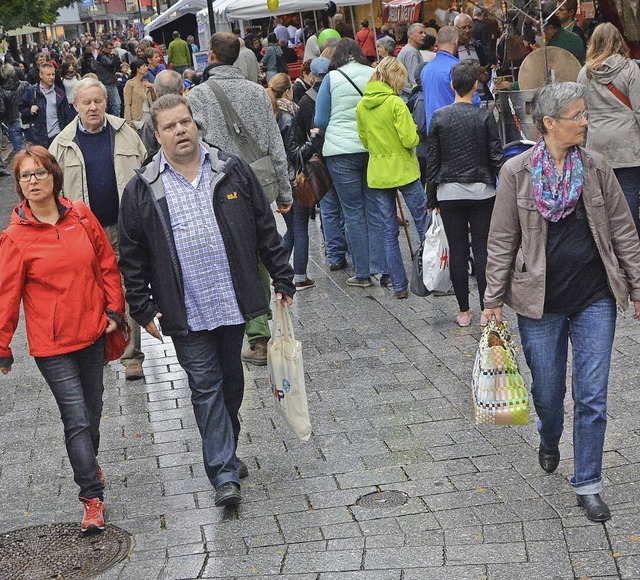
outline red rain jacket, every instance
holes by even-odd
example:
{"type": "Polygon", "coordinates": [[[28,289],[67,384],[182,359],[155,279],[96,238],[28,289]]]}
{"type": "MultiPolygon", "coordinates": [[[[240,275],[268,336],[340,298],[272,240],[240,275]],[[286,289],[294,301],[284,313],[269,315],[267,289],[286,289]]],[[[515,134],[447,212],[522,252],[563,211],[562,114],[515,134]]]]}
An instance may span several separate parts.
{"type": "Polygon", "coordinates": [[[11,366],[13,359],[9,345],[19,320],[20,303],[23,299],[30,354],[35,357],[47,357],[81,350],[96,341],[105,331],[107,324],[107,312],[122,318],[124,311],[124,301],[116,258],[105,232],[86,205],[83,209],[88,221],[85,229],[70,199],[58,198],[61,219],[54,225],[36,221],[25,200],[14,209],[9,227],[0,235],[0,367],[11,366]],[[88,230],[92,232],[93,244],[88,235],[88,230]]]}

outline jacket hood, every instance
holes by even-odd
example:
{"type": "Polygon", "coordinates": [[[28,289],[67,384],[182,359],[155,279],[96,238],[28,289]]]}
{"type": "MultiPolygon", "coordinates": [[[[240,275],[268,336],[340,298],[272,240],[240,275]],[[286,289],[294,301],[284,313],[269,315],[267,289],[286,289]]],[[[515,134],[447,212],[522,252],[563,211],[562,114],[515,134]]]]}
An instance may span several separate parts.
{"type": "Polygon", "coordinates": [[[1,86],[2,89],[9,91],[14,91],[18,89],[20,84],[20,82],[17,78],[13,77],[9,77],[5,79],[1,86]]]}
{"type": "Polygon", "coordinates": [[[392,88],[384,82],[378,81],[371,81],[367,83],[361,102],[362,106],[368,109],[372,109],[378,107],[387,99],[395,95],[392,88]]]}
{"type": "Polygon", "coordinates": [[[595,81],[606,85],[612,82],[621,70],[627,66],[629,61],[621,55],[617,54],[614,54],[605,59],[599,70],[592,72],[592,77],[595,81]]]}

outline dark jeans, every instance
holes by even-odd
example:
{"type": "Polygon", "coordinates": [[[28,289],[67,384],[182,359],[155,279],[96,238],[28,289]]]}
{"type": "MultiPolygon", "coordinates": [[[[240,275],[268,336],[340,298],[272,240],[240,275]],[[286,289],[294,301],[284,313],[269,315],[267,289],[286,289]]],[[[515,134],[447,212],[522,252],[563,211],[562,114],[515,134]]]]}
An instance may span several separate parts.
{"type": "Polygon", "coordinates": [[[222,326],[210,331],[189,332],[186,336],[172,336],[178,360],[188,376],[188,381],[192,394],[191,399],[197,424],[201,435],[205,470],[212,484],[216,488],[229,481],[239,483],[238,472],[235,457],[240,428],[238,413],[243,400],[244,386],[244,377],[241,359],[241,350],[245,324],[229,326],[222,326]]]}
{"type": "Polygon", "coordinates": [[[635,167],[615,168],[614,172],[620,184],[632,214],[637,230],[640,236],[640,166],[635,167]]]}
{"type": "Polygon", "coordinates": [[[283,246],[288,252],[290,256],[293,251],[293,258],[294,272],[296,276],[296,281],[304,281],[307,277],[307,270],[309,250],[309,236],[308,227],[311,209],[300,206],[294,198],[293,204],[289,212],[282,214],[287,227],[287,231],[283,237],[283,246]]]}
{"type": "Polygon", "coordinates": [[[102,410],[104,345],[104,335],[90,346],[75,352],[48,357],[36,357],[35,362],[52,392],[59,408],[64,427],[65,441],[69,459],[74,473],[74,480],[80,488],[79,497],[89,499],[96,498],[103,499],[103,487],[96,475],[97,466],[96,457],[98,453],[100,437],[99,429],[102,410]]]}
{"type": "Polygon", "coordinates": [[[440,211],[447,238],[449,245],[450,269],[451,278],[460,312],[465,312],[469,310],[469,285],[468,262],[470,257],[469,246],[469,226],[471,233],[471,245],[473,252],[480,304],[480,310],[484,309],[484,294],[486,287],[487,242],[495,197],[484,200],[467,200],[445,201],[439,202],[440,211]]]}

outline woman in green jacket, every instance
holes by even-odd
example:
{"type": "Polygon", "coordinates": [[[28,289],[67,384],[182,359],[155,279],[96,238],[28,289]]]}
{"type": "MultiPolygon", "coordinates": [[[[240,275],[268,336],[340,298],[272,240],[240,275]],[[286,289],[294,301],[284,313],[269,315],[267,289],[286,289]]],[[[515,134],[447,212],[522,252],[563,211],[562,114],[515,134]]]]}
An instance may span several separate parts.
{"type": "Polygon", "coordinates": [[[363,97],[356,109],[358,132],[362,143],[369,152],[367,175],[368,185],[377,195],[384,223],[384,244],[392,285],[397,299],[408,298],[408,281],[398,241],[399,231],[396,209],[396,190],[400,190],[412,215],[420,242],[424,239],[426,224],[426,196],[420,181],[420,173],[415,148],[419,141],[416,125],[404,101],[398,96],[406,84],[408,75],[405,66],[394,57],[385,57],[379,63],[366,87],[363,97]]]}

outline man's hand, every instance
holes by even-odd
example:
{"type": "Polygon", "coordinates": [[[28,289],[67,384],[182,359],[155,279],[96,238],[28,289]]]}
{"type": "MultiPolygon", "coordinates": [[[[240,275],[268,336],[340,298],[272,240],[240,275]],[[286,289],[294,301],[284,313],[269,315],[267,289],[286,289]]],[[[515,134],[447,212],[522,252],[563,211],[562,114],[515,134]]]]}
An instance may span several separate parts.
{"type": "Polygon", "coordinates": [[[37,105],[32,105],[31,108],[31,115],[36,115],[38,113],[39,109],[37,105]]]}
{"type": "Polygon", "coordinates": [[[277,212],[282,214],[285,213],[289,212],[292,206],[292,204],[285,205],[277,204],[277,212]]]}
{"type": "Polygon", "coordinates": [[[497,324],[502,324],[502,313],[503,307],[498,307],[491,309],[486,307],[482,314],[488,321],[491,321],[493,315],[495,317],[497,324]]]}
{"type": "MultiPolygon", "coordinates": [[[[145,330],[152,336],[162,342],[163,342],[163,338],[156,324],[154,318],[145,326],[145,330]]],[[[160,319],[162,316],[161,312],[157,312],[154,317],[155,318],[160,319]]]]}
{"type": "Polygon", "coordinates": [[[635,301],[633,302],[634,306],[634,320],[640,320],[640,301],[635,301]]]}
{"type": "Polygon", "coordinates": [[[6,367],[0,367],[0,371],[3,375],[7,375],[11,370],[12,367],[10,366],[6,367]]]}
{"type": "Polygon", "coordinates": [[[116,321],[108,317],[107,322],[107,326],[105,331],[107,335],[108,334],[116,330],[117,329],[117,325],[116,321]]]}
{"type": "Polygon", "coordinates": [[[293,302],[293,298],[292,296],[284,295],[284,297],[282,293],[276,293],[276,301],[282,301],[283,305],[287,307],[291,306],[293,302]]]}

